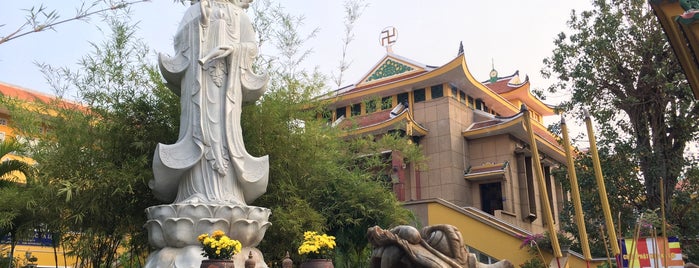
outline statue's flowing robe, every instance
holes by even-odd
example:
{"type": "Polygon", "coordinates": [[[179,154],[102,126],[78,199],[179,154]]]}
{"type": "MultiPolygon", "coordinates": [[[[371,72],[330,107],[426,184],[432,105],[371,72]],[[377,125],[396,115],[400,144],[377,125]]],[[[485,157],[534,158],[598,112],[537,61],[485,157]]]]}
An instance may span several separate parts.
{"type": "Polygon", "coordinates": [[[167,202],[246,204],[253,201],[265,192],[268,180],[268,157],[251,157],[244,146],[240,121],[242,103],[258,100],[266,88],[267,77],[254,74],[251,68],[252,62],[257,53],[256,37],[249,19],[242,8],[224,0],[208,0],[192,5],[186,13],[175,37],[175,56],[169,57],[161,54],[159,60],[161,71],[169,86],[181,99],[181,111],[179,137],[177,143],[170,145],[159,144],[155,151],[153,167],[154,179],[149,184],[157,198],[167,202]],[[215,51],[228,53],[200,63],[199,60],[215,51]]]}

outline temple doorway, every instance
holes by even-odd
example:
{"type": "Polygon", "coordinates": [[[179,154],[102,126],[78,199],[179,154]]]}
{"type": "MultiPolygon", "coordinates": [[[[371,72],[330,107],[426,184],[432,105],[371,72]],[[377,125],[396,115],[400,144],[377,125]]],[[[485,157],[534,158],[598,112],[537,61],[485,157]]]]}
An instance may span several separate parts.
{"type": "Polygon", "coordinates": [[[502,191],[501,182],[496,182],[494,183],[490,183],[480,184],[480,192],[482,208],[481,209],[485,212],[494,215],[494,210],[503,210],[502,191]]]}

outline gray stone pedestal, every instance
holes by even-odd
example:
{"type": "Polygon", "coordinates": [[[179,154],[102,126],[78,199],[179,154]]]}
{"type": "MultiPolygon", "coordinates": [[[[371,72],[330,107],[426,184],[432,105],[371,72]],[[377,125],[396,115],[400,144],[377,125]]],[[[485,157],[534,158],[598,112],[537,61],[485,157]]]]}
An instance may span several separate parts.
{"type": "Polygon", "coordinates": [[[267,229],[271,224],[268,220],[271,213],[269,209],[260,207],[239,205],[193,204],[173,204],[149,207],[146,211],[148,219],[145,225],[148,231],[149,242],[156,250],[149,255],[145,268],[162,268],[166,267],[185,268],[198,268],[203,259],[201,245],[197,238],[201,234],[210,234],[217,230],[221,230],[232,239],[240,241],[243,247],[240,253],[234,255],[235,267],[245,267],[245,261],[251,252],[257,268],[267,268],[262,253],[255,247],[261,242],[267,229]]]}

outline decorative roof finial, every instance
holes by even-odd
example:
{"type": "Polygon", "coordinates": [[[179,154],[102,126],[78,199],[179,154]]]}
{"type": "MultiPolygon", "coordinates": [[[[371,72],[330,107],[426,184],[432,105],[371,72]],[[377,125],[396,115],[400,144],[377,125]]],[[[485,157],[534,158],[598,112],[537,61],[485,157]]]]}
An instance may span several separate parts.
{"type": "Polygon", "coordinates": [[[459,49],[457,55],[458,57],[458,55],[462,55],[464,52],[463,41],[460,41],[459,49]]]}
{"type": "Polygon", "coordinates": [[[490,79],[489,80],[490,83],[495,83],[497,81],[498,77],[498,72],[495,70],[494,65],[494,60],[495,59],[491,58],[491,64],[492,68],[489,74],[490,79]]]}
{"type": "Polygon", "coordinates": [[[396,28],[392,26],[388,26],[381,31],[380,38],[380,42],[382,46],[386,47],[387,53],[393,53],[392,48],[393,44],[397,41],[397,32],[396,28]]]}

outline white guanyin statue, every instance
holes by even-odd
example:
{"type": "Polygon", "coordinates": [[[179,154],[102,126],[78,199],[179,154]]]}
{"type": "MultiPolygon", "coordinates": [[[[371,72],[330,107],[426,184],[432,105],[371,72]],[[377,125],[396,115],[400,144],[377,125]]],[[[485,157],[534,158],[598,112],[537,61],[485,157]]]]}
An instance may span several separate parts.
{"type": "Polygon", "coordinates": [[[257,100],[266,88],[267,77],[255,75],[252,71],[252,63],[257,53],[256,35],[244,9],[249,5],[247,0],[209,0],[194,4],[186,13],[175,38],[175,57],[161,56],[159,61],[163,75],[171,87],[181,98],[180,128],[178,141],[171,145],[159,144],[155,152],[153,168],[155,178],[150,185],[157,197],[163,201],[179,203],[197,203],[248,204],[265,192],[268,178],[268,156],[256,158],[249,155],[244,146],[240,121],[242,102],[257,100]]]}
{"type": "MultiPolygon", "coordinates": [[[[222,230],[230,237],[242,241],[245,258],[249,249],[254,253],[258,267],[266,267],[261,254],[256,248],[270,224],[267,219],[271,213],[269,209],[248,205],[263,194],[267,188],[269,164],[267,156],[255,157],[249,155],[244,146],[240,121],[242,104],[259,99],[266,89],[268,76],[253,73],[252,64],[258,53],[255,31],[245,11],[253,0],[202,0],[192,2],[180,24],[174,40],[175,55],[171,57],[161,54],[159,58],[161,72],[171,90],[180,97],[181,105],[180,127],[178,141],[170,145],[159,144],[155,150],[153,165],[154,179],[148,184],[158,199],[173,204],[150,207],[146,211],[149,219],[146,224],[151,245],[157,249],[149,257],[145,267],[198,267],[201,260],[201,249],[196,238],[199,234],[222,230]]],[[[236,258],[236,266],[243,267],[243,263],[244,258],[236,258]]]]}

